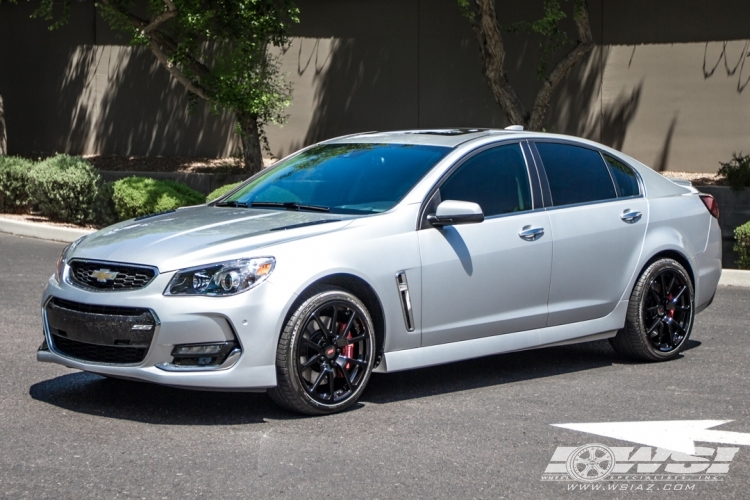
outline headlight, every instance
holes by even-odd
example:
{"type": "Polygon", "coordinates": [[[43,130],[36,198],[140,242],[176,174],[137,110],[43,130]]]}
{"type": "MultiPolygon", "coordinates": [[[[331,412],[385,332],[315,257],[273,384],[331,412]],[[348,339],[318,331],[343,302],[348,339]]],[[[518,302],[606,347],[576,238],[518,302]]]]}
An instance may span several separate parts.
{"type": "Polygon", "coordinates": [[[242,259],[192,268],[179,271],[174,275],[163,295],[190,295],[221,296],[234,295],[248,290],[263,282],[273,271],[276,260],[272,257],[258,257],[260,258],[242,259]]]}
{"type": "Polygon", "coordinates": [[[65,247],[62,251],[57,261],[54,275],[57,282],[61,283],[64,277],[65,269],[66,264],[69,253],[73,251],[87,235],[84,235],[76,240],[72,243],[65,247]]]}

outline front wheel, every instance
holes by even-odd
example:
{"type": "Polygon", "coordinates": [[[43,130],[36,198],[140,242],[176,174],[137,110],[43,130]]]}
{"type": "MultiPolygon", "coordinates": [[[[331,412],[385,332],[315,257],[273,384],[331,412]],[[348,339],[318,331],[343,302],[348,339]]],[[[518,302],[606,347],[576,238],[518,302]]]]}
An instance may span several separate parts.
{"type": "Polygon", "coordinates": [[[277,386],[269,391],[270,397],[282,407],[305,414],[320,415],[340,411],[354,404],[361,395],[370,376],[375,358],[375,340],[374,327],[368,310],[357,297],[345,290],[336,287],[326,286],[318,289],[296,309],[286,324],[278,344],[276,360],[277,372],[277,386]]]}
{"type": "Polygon", "coordinates": [[[628,357],[648,361],[662,361],[676,358],[684,348],[690,335],[693,324],[694,312],[694,289],[689,276],[683,266],[673,259],[664,258],[652,263],[640,276],[632,292],[628,309],[625,328],[621,330],[610,341],[617,352],[628,357]]]}

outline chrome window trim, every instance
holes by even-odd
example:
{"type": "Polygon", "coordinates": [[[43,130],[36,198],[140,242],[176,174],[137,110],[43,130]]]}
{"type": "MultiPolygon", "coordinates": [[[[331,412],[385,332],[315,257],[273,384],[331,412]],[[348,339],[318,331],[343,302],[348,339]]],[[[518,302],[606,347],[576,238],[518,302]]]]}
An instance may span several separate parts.
{"type": "Polygon", "coordinates": [[[84,360],[72,357],[57,350],[53,340],[52,335],[49,329],[46,312],[46,308],[50,302],[56,297],[50,295],[42,306],[43,331],[48,348],[51,353],[63,358],[77,363],[113,367],[141,367],[146,366],[146,362],[156,342],[161,324],[159,317],[153,309],[149,308],[142,308],[148,310],[152,315],[155,321],[154,331],[151,343],[148,348],[143,361],[136,363],[109,363],[94,361],[84,360]]]}
{"type": "Polygon", "coordinates": [[[156,279],[160,273],[158,268],[154,266],[111,261],[105,261],[93,259],[72,258],[65,262],[65,268],[63,274],[63,279],[67,285],[91,292],[100,292],[104,293],[121,292],[131,292],[144,289],[151,285],[156,279]],[[70,278],[70,264],[74,262],[80,262],[92,264],[97,264],[115,266],[117,265],[122,266],[154,270],[154,275],[148,283],[141,288],[129,289],[101,289],[84,285],[76,282],[70,278]]]}

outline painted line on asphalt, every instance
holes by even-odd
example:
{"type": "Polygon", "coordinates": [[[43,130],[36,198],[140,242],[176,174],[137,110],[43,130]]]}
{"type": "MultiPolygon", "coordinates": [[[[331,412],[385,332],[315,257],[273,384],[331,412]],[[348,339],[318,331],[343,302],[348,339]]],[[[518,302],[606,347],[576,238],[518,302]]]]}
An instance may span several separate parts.
{"type": "MultiPolygon", "coordinates": [[[[30,237],[47,240],[63,242],[72,242],[84,235],[94,232],[93,230],[87,229],[78,229],[52,226],[38,223],[31,223],[0,217],[0,232],[30,237]]],[[[723,269],[719,285],[750,288],[750,271],[746,270],[727,269],[723,269]]]]}

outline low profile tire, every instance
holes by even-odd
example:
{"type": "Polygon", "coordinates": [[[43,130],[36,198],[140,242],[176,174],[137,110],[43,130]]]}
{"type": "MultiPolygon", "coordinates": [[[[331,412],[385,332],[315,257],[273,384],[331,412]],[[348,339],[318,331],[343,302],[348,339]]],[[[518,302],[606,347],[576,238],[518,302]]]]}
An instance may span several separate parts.
{"type": "Polygon", "coordinates": [[[289,410],[311,415],[322,415],[344,410],[356,402],[367,384],[375,361],[375,336],[373,323],[367,309],[359,299],[348,291],[333,286],[325,286],[316,289],[293,313],[283,329],[278,346],[276,359],[277,377],[277,386],[267,391],[274,402],[289,410]]]}
{"type": "Polygon", "coordinates": [[[681,264],[672,259],[665,258],[652,263],[640,276],[630,297],[625,326],[610,342],[618,353],[629,358],[647,361],[664,361],[676,358],[684,348],[689,338],[693,324],[694,312],[694,290],[689,275],[681,264]]]}

